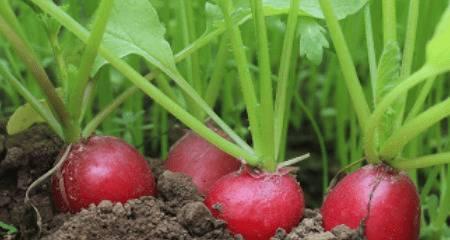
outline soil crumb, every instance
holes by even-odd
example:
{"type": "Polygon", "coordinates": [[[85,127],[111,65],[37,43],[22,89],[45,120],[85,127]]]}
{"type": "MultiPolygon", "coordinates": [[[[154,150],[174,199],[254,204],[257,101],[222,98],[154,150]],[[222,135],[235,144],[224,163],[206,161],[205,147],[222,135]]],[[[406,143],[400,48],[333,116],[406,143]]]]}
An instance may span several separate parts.
{"type": "Polygon", "coordinates": [[[288,234],[282,229],[279,229],[276,234],[271,240],[300,240],[298,239],[307,240],[358,240],[365,239],[355,230],[353,230],[344,225],[340,225],[336,227],[331,231],[325,232],[322,226],[322,217],[318,209],[313,210],[309,209],[305,209],[304,217],[300,224],[295,228],[288,234]]]}

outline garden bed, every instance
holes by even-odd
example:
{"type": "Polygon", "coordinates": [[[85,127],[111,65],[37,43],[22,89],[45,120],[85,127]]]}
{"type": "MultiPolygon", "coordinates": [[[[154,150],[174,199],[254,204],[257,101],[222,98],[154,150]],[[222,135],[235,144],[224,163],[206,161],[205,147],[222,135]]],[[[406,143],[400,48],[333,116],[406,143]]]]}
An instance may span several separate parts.
{"type": "MultiPolygon", "coordinates": [[[[214,219],[202,202],[203,198],[199,195],[188,177],[161,169],[161,160],[150,160],[157,181],[158,193],[157,197],[144,197],[132,200],[124,204],[114,204],[108,201],[104,201],[97,206],[93,205],[77,214],[64,214],[56,212],[52,206],[49,185],[49,180],[33,191],[31,198],[39,210],[43,220],[42,229],[42,239],[193,239],[240,239],[240,236],[234,236],[226,230],[226,223],[220,220],[214,219]]],[[[18,227],[19,232],[13,236],[5,236],[6,239],[32,239],[37,233],[36,221],[33,212],[23,202],[26,189],[32,181],[41,175],[50,168],[57,156],[62,143],[45,125],[37,125],[26,131],[17,135],[8,137],[5,133],[3,123],[0,128],[0,155],[0,220],[18,227]]],[[[321,226],[321,217],[318,211],[306,209],[304,220],[289,234],[280,229],[272,239],[312,239],[316,240],[335,239],[359,239],[357,233],[343,226],[338,227],[331,232],[324,232],[321,226]]]]}

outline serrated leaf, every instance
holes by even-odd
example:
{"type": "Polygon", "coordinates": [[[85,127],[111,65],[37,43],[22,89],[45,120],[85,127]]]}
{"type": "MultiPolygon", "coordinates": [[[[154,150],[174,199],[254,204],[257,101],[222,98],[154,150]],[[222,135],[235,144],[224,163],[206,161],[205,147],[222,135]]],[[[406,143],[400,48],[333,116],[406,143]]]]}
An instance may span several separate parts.
{"type": "MultiPolygon", "coordinates": [[[[397,42],[393,41],[387,43],[384,48],[378,64],[376,85],[375,98],[376,103],[380,102],[387,93],[388,93],[396,86],[400,83],[400,64],[401,56],[400,49],[397,42]]],[[[400,114],[402,114],[402,104],[404,104],[403,98],[398,100],[388,108],[388,109],[384,114],[382,123],[379,129],[379,133],[380,143],[383,143],[385,139],[389,136],[397,125],[398,122],[397,119],[400,119],[400,114]]]]}
{"type": "Polygon", "coordinates": [[[439,71],[446,71],[450,70],[450,27],[449,29],[450,23],[450,5],[446,10],[442,16],[440,21],[431,40],[427,43],[426,52],[426,63],[434,67],[439,71]]]}
{"type": "MultiPolygon", "coordinates": [[[[173,53],[169,44],[164,37],[165,33],[165,29],[159,20],[157,13],[149,1],[135,0],[115,0],[111,14],[103,40],[103,46],[111,51],[117,56],[122,58],[131,54],[139,55],[162,70],[167,72],[177,72],[173,53]]],[[[98,57],[93,67],[93,75],[103,66],[108,63],[103,58],[98,57]]]]}
{"type": "Polygon", "coordinates": [[[325,36],[326,31],[317,21],[312,18],[307,17],[303,17],[299,20],[300,44],[299,50],[300,52],[300,56],[306,56],[310,61],[316,65],[318,65],[321,63],[323,54],[323,49],[329,47],[329,44],[325,36]]]}

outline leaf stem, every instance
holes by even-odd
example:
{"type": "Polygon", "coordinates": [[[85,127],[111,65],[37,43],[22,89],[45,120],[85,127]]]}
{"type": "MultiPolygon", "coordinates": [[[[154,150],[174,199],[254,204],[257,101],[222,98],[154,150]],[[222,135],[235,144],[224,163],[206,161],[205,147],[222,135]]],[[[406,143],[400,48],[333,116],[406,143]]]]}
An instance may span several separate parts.
{"type": "Polygon", "coordinates": [[[396,168],[405,170],[409,169],[413,169],[426,168],[438,165],[449,164],[450,164],[450,152],[445,152],[443,153],[433,154],[419,157],[411,159],[400,159],[397,161],[390,162],[390,165],[396,168]]]}
{"type": "Polygon", "coordinates": [[[418,22],[419,8],[419,0],[410,0],[409,10],[407,24],[407,28],[404,45],[403,52],[403,56],[400,74],[400,78],[405,78],[410,75],[411,70],[412,66],[414,53],[415,49],[416,35],[418,22]]]}
{"type": "Polygon", "coordinates": [[[284,126],[286,123],[285,118],[288,105],[288,99],[289,77],[289,73],[291,65],[291,59],[293,46],[297,27],[298,17],[298,8],[299,0],[292,0],[290,4],[290,9],[288,15],[286,32],[285,33],[282,52],[280,66],[278,74],[278,80],[276,96],[275,103],[274,120],[275,150],[276,161],[279,160],[280,155],[282,138],[284,126]]]}
{"type": "Polygon", "coordinates": [[[370,76],[370,80],[371,84],[372,92],[373,103],[375,103],[376,95],[377,67],[376,56],[375,50],[373,34],[372,21],[371,17],[370,4],[367,4],[364,10],[365,31],[366,35],[366,40],[368,55],[369,68],[370,76]]]}
{"type": "Polygon", "coordinates": [[[63,138],[63,134],[61,126],[57,120],[54,117],[51,112],[50,112],[45,108],[43,106],[21,83],[18,79],[17,79],[9,72],[7,67],[4,63],[0,62],[0,73],[5,79],[9,81],[14,88],[32,107],[48,124],[52,129],[59,137],[63,138]]]}
{"type": "Polygon", "coordinates": [[[272,75],[270,66],[270,62],[268,40],[262,0],[252,0],[251,2],[256,29],[257,41],[260,85],[260,113],[259,117],[260,121],[260,126],[262,141],[262,158],[264,162],[269,161],[276,161],[276,158],[274,146],[274,114],[273,91],[271,76],[272,75]]]}
{"type": "Polygon", "coordinates": [[[48,76],[33,53],[31,49],[14,31],[8,24],[0,14],[0,31],[5,37],[12,45],[16,53],[36,80],[44,94],[52,112],[55,114],[56,118],[61,124],[63,129],[64,135],[64,140],[70,142],[71,140],[70,138],[73,127],[69,114],[66,110],[65,106],[61,98],[57,94],[53,85],[48,76]]]}
{"type": "Polygon", "coordinates": [[[82,137],[85,138],[89,137],[98,127],[108,116],[122,104],[131,96],[136,93],[139,89],[135,86],[133,86],[128,88],[117,97],[105,108],[92,119],[85,127],[82,132],[82,137]]]}
{"type": "Polygon", "coordinates": [[[216,60],[212,74],[204,96],[206,101],[210,107],[214,108],[218,96],[222,86],[221,87],[225,73],[226,67],[226,62],[228,54],[228,37],[223,37],[220,43],[220,45],[216,56],[216,60]]]}
{"type": "Polygon", "coordinates": [[[369,116],[370,116],[370,109],[364,94],[363,89],[359,81],[353,61],[342,31],[337,18],[332,8],[330,0],[319,0],[323,12],[330,32],[330,35],[334,44],[344,77],[354,108],[358,117],[358,121],[362,129],[366,129],[369,116]]]}
{"type": "MultiPolygon", "coordinates": [[[[259,157],[261,154],[261,147],[260,126],[258,119],[258,114],[257,110],[259,107],[257,100],[253,83],[249,69],[248,64],[244,50],[244,45],[242,41],[242,37],[240,31],[237,27],[232,20],[231,15],[231,1],[227,0],[220,0],[221,6],[224,16],[230,40],[231,41],[234,55],[238,69],[244,100],[246,104],[247,110],[247,114],[249,119],[253,142],[254,147],[257,154],[259,157]]],[[[271,169],[274,170],[275,166],[271,169]]]]}
{"type": "Polygon", "coordinates": [[[397,29],[396,12],[396,1],[390,0],[382,0],[383,26],[384,33],[383,34],[384,46],[386,46],[389,42],[394,41],[392,42],[397,42],[397,32],[396,27],[397,29]]]}
{"type": "Polygon", "coordinates": [[[409,121],[404,125],[398,129],[394,131],[390,137],[386,141],[381,149],[380,154],[383,160],[390,160],[397,156],[408,142],[419,134],[444,118],[450,115],[450,97],[444,101],[430,108],[413,119],[409,121]]]}
{"type": "Polygon", "coordinates": [[[91,69],[94,63],[97,53],[98,48],[102,40],[113,4],[114,0],[102,0],[98,9],[97,16],[94,22],[93,29],[91,32],[81,59],[81,64],[79,68],[72,88],[69,97],[68,106],[71,113],[72,120],[76,127],[75,136],[71,137],[75,142],[80,138],[80,125],[79,125],[81,113],[81,106],[80,102],[82,101],[86,87],[88,83],[91,69]]]}

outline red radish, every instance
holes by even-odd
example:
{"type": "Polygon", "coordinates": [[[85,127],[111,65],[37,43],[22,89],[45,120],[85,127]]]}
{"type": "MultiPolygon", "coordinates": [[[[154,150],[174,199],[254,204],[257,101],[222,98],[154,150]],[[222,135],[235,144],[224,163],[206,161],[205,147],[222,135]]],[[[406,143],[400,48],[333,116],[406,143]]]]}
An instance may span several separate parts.
{"type": "Polygon", "coordinates": [[[286,173],[254,173],[250,170],[244,169],[244,170],[228,174],[216,182],[209,191],[205,201],[206,206],[209,208],[214,216],[227,222],[228,229],[235,234],[240,234],[247,240],[268,240],[273,236],[278,228],[282,228],[289,231],[298,224],[303,215],[304,209],[304,202],[303,191],[295,179],[286,173]]]}
{"type": "Polygon", "coordinates": [[[420,201],[416,188],[406,173],[395,170],[385,165],[368,165],[347,176],[338,183],[327,196],[321,210],[325,230],[329,230],[340,224],[344,224],[354,229],[358,228],[361,222],[365,219],[365,235],[368,240],[378,240],[382,239],[391,240],[417,240],[419,236],[420,220],[420,201]]]}
{"type": "MultiPolygon", "coordinates": [[[[241,164],[239,160],[224,152],[215,146],[205,140],[193,132],[188,132],[176,143],[172,146],[165,164],[166,169],[175,172],[180,172],[192,177],[192,181],[197,187],[200,193],[206,194],[211,186],[220,178],[225,175],[239,169],[241,164]]],[[[218,130],[214,130],[224,137],[226,135],[218,130]]]]}
{"type": "Polygon", "coordinates": [[[92,203],[97,204],[103,200],[110,200],[114,202],[126,202],[127,200],[146,195],[154,195],[156,191],[155,188],[155,181],[147,162],[141,154],[131,146],[118,138],[110,137],[103,137],[93,136],[73,146],[66,160],[53,177],[52,182],[53,199],[58,209],[65,212],[69,211],[73,213],[77,212],[92,203]]]}

